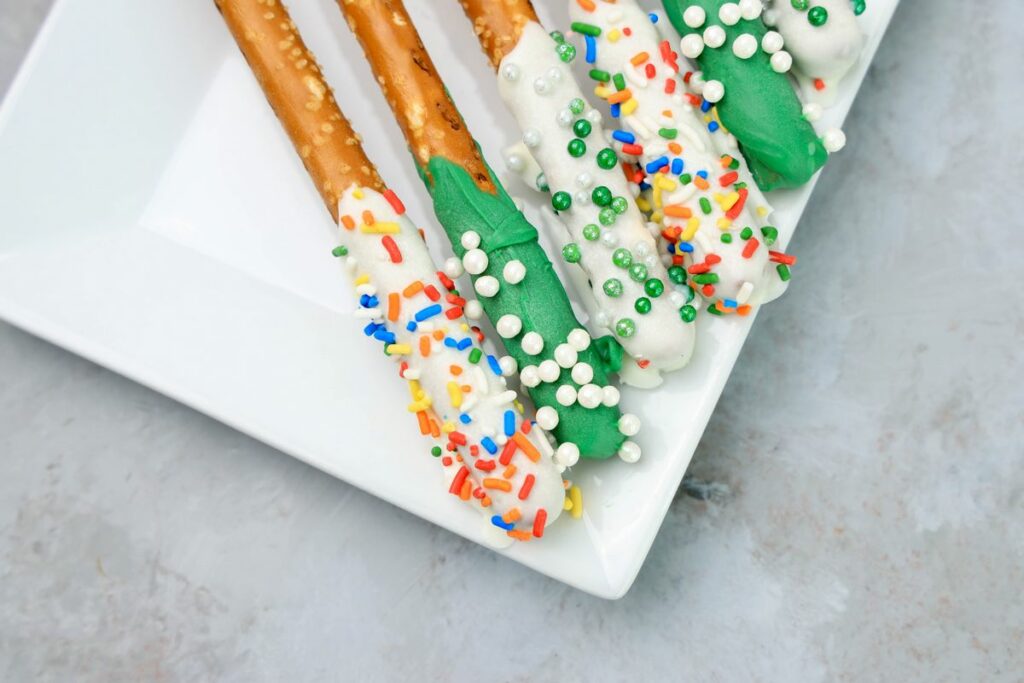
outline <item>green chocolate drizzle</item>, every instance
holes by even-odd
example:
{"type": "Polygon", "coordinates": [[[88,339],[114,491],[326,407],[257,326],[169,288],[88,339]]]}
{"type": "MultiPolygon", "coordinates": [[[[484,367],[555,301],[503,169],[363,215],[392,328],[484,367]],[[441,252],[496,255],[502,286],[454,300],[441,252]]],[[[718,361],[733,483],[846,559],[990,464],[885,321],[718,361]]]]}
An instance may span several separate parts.
{"type": "MultiPolygon", "coordinates": [[[[517,315],[523,322],[523,331],[515,337],[503,341],[508,353],[516,360],[520,369],[553,358],[556,346],[565,341],[572,330],[584,327],[577,320],[557,274],[537,240],[537,231],[516,207],[492,173],[491,177],[498,194],[490,194],[480,189],[464,169],[443,157],[433,157],[421,174],[433,198],[435,214],[446,232],[456,254],[461,259],[466,252],[461,243],[463,233],[474,231],[480,235],[482,249],[489,255],[487,272],[473,278],[491,273],[503,283],[497,295],[479,299],[488,318],[495,324],[505,314],[517,315]],[[520,260],[526,267],[526,279],[515,285],[505,283],[500,276],[505,264],[513,260],[520,260]],[[533,330],[545,340],[544,350],[538,355],[526,354],[520,345],[524,333],[533,330]]],[[[561,406],[555,398],[557,387],[566,382],[580,388],[569,378],[569,370],[563,368],[558,381],[526,389],[537,406],[551,406],[559,413],[559,423],[552,433],[559,442],[573,442],[580,448],[582,457],[603,459],[615,455],[625,439],[618,429],[619,411],[617,407],[600,406],[590,410],[576,403],[569,407],[561,406]]],[[[587,350],[579,352],[579,361],[589,363],[594,370],[593,382],[601,387],[609,384],[608,373],[618,371],[622,361],[622,349],[612,338],[593,339],[587,350]]]]}
{"type": "Polygon", "coordinates": [[[825,164],[828,155],[813,127],[804,119],[801,105],[785,74],[776,73],[770,66],[769,55],[759,48],[750,59],[741,59],[734,54],[731,47],[736,38],[745,33],[753,34],[760,45],[767,29],[761,19],[748,20],[742,19],[734,26],[726,26],[719,19],[719,9],[725,3],[721,0],[663,0],[667,17],[681,35],[700,34],[709,26],[718,25],[724,29],[727,37],[724,44],[717,48],[706,47],[697,59],[706,80],[718,80],[725,86],[725,96],[716,106],[719,117],[726,129],[736,137],[754,178],[760,188],[766,191],[774,189],[799,186],[805,183],[825,164]],[[690,6],[702,7],[707,17],[704,25],[696,29],[689,28],[683,20],[683,13],[690,6]]]}

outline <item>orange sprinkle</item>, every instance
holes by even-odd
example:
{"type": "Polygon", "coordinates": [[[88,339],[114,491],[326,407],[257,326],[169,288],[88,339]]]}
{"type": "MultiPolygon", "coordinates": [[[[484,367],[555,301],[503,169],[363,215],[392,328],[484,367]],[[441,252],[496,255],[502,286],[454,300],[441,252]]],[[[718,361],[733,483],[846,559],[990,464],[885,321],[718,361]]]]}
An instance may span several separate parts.
{"type": "Polygon", "coordinates": [[[433,336],[435,340],[439,341],[443,340],[443,339],[445,335],[444,331],[440,330],[436,330],[433,332],[433,336]]]}
{"type": "Polygon", "coordinates": [[[752,308],[749,304],[745,304],[738,307],[736,311],[738,315],[743,316],[749,315],[752,310],[752,308]]]}
{"type": "Polygon", "coordinates": [[[356,225],[353,219],[348,215],[343,215],[341,218],[342,225],[348,230],[355,230],[356,225]]]}
{"type": "Polygon", "coordinates": [[[593,12],[596,10],[596,6],[592,0],[577,0],[577,2],[581,8],[588,12],[593,12]]]}
{"type": "Polygon", "coordinates": [[[485,508],[490,506],[492,503],[491,499],[485,494],[481,500],[481,506],[485,508]]]}
{"type": "Polygon", "coordinates": [[[440,428],[436,420],[431,419],[430,424],[430,433],[433,438],[438,438],[440,435],[440,428]]]}
{"type": "Polygon", "coordinates": [[[528,541],[532,539],[532,537],[530,533],[520,530],[514,529],[506,532],[508,536],[520,541],[528,541]]]}
{"type": "Polygon", "coordinates": [[[540,461],[540,454],[532,443],[520,432],[513,433],[512,439],[517,445],[531,461],[536,462],[540,461]]]}
{"type": "Polygon", "coordinates": [[[402,295],[406,298],[411,298],[423,290],[424,287],[421,281],[417,280],[410,284],[403,290],[402,295]]]}
{"type": "Polygon", "coordinates": [[[400,298],[398,293],[391,292],[388,296],[388,312],[387,316],[390,321],[394,322],[398,320],[400,309],[400,298]]]}
{"type": "Polygon", "coordinates": [[[614,93],[608,96],[606,101],[610,104],[622,103],[630,99],[632,96],[631,90],[627,88],[625,89],[614,93]]]}
{"type": "Polygon", "coordinates": [[[417,414],[421,434],[426,435],[430,433],[430,421],[428,416],[425,411],[419,411],[417,414]]]}
{"type": "Polygon", "coordinates": [[[685,218],[687,219],[692,217],[692,210],[684,206],[676,204],[664,206],[663,211],[665,215],[678,218],[685,218]]]}
{"type": "Polygon", "coordinates": [[[638,66],[649,60],[649,56],[648,52],[642,51],[633,56],[630,61],[634,66],[638,66]]]}
{"type": "Polygon", "coordinates": [[[506,467],[502,474],[503,478],[510,479],[516,473],[517,469],[514,465],[510,465],[506,467]]]}
{"type": "Polygon", "coordinates": [[[460,388],[463,393],[471,393],[473,389],[472,390],[472,386],[468,385],[461,385],[460,388]]]}
{"type": "Polygon", "coordinates": [[[431,345],[429,336],[425,335],[422,335],[419,340],[419,348],[421,356],[425,358],[429,357],[431,352],[431,345]]]}
{"type": "Polygon", "coordinates": [[[459,376],[464,371],[461,367],[457,365],[450,365],[449,369],[452,375],[459,376]]]}
{"type": "Polygon", "coordinates": [[[734,159],[729,155],[723,155],[721,159],[721,164],[723,168],[729,168],[732,163],[734,159]]]}
{"type": "Polygon", "coordinates": [[[694,176],[693,179],[694,184],[701,190],[707,190],[710,185],[705,179],[700,176],[694,176]]]}
{"type": "Polygon", "coordinates": [[[470,499],[472,491],[472,487],[471,482],[467,480],[463,482],[462,487],[460,494],[460,498],[465,501],[470,499]]]}
{"type": "Polygon", "coordinates": [[[492,478],[485,478],[483,481],[483,486],[488,489],[498,489],[507,492],[511,491],[511,485],[509,482],[502,479],[492,478]]]}
{"type": "Polygon", "coordinates": [[[522,515],[520,510],[516,507],[511,509],[502,516],[502,520],[506,523],[513,523],[521,519],[522,515]]]}
{"type": "Polygon", "coordinates": [[[682,154],[683,150],[682,146],[677,143],[673,141],[667,145],[669,151],[676,155],[682,154]]]}
{"type": "Polygon", "coordinates": [[[374,216],[370,210],[364,210],[362,214],[363,223],[367,225],[373,225],[376,221],[374,216]]]}

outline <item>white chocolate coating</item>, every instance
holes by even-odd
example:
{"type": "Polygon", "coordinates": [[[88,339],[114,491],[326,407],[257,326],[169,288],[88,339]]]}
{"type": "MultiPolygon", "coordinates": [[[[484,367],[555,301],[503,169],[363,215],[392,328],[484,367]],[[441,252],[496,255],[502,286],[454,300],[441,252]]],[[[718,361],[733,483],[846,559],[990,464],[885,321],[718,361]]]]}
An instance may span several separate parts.
{"type": "Polygon", "coordinates": [[[400,366],[399,374],[408,382],[411,398],[407,410],[417,416],[423,433],[434,437],[443,450],[438,460],[446,468],[446,487],[474,504],[489,519],[498,515],[502,532],[511,524],[518,533],[531,533],[542,509],[548,525],[560,516],[565,495],[559,468],[551,459],[552,449],[544,430],[534,426],[527,434],[517,405],[517,394],[507,388],[500,362],[485,351],[459,309],[466,304],[445,289],[418,229],[381,194],[371,189],[352,187],[339,200],[340,241],[347,252],[346,263],[355,275],[360,302],[359,316],[374,326],[386,350],[400,366]],[[517,443],[515,451],[502,462],[507,442],[517,443]],[[457,478],[469,485],[452,484],[457,478]]]}

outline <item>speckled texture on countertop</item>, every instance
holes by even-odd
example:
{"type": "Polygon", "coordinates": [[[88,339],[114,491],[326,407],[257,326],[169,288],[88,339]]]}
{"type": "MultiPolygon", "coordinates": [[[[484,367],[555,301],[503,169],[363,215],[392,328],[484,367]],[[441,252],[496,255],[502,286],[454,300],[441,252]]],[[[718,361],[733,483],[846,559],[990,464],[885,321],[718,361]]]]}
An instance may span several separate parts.
{"type": "MultiPolygon", "coordinates": [[[[1013,194],[1024,181],[1022,3],[993,0],[975,12],[962,3],[905,1],[899,10],[846,128],[852,143],[828,168],[792,247],[802,261],[790,293],[761,314],[657,541],[632,591],[618,603],[588,597],[418,520],[184,407],[0,323],[0,680],[396,680],[1020,681],[1024,676],[1024,456],[1024,300],[1017,280],[1024,271],[1024,240],[1013,194]]],[[[21,0],[0,6],[0,90],[5,89],[49,1],[21,0]]]]}

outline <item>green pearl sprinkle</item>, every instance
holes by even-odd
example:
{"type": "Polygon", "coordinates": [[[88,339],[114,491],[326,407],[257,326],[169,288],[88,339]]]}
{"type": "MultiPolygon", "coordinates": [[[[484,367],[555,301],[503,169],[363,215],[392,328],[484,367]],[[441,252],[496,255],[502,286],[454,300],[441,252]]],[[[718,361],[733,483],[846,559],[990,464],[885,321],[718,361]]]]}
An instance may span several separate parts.
{"type": "Polygon", "coordinates": [[[615,150],[610,148],[606,148],[597,153],[597,163],[600,168],[607,170],[615,168],[618,163],[618,159],[615,150]]]}
{"type": "Polygon", "coordinates": [[[866,4],[865,0],[853,0],[853,11],[856,16],[860,16],[866,9],[866,4]]]}
{"type": "Polygon", "coordinates": [[[582,233],[585,239],[589,241],[595,241],[599,238],[600,234],[600,228],[595,224],[587,224],[583,229],[582,233]]]}
{"type": "Polygon", "coordinates": [[[564,35],[561,31],[556,30],[549,33],[550,36],[556,43],[561,44],[566,42],[564,35]]]}
{"type": "Polygon", "coordinates": [[[349,252],[347,248],[343,245],[336,247],[331,252],[333,256],[337,257],[341,257],[346,256],[349,252]]]}
{"type": "Polygon", "coordinates": [[[799,11],[806,11],[809,6],[809,0],[791,0],[791,4],[793,8],[799,11]]]}
{"type": "Polygon", "coordinates": [[[574,123],[573,128],[574,133],[580,138],[585,138],[592,132],[592,126],[590,122],[585,119],[579,119],[574,123]]]}
{"type": "Polygon", "coordinates": [[[576,46],[568,43],[560,43],[556,48],[556,52],[562,62],[567,64],[572,62],[575,58],[577,54],[576,46]]]}
{"type": "Polygon", "coordinates": [[[584,110],[586,105],[582,98],[574,98],[569,104],[569,108],[571,112],[575,115],[581,114],[584,110]]]}
{"type": "Polygon", "coordinates": [[[636,324],[632,319],[624,318],[619,320],[616,324],[615,330],[618,336],[626,338],[631,337],[636,333],[636,324]]]}
{"type": "Polygon", "coordinates": [[[612,202],[613,196],[610,190],[605,186],[601,185],[594,188],[592,192],[592,199],[595,204],[600,207],[604,207],[609,205],[612,202]]]}
{"type": "Polygon", "coordinates": [[[569,155],[575,158],[582,157],[586,152],[586,143],[577,137],[569,142],[567,149],[569,155]]]}
{"type": "Polygon", "coordinates": [[[581,252],[579,246],[574,243],[569,243],[564,246],[562,250],[562,255],[566,262],[571,263],[579,263],[581,256],[581,252]]]}
{"type": "Polygon", "coordinates": [[[680,318],[685,322],[692,323],[696,319],[697,311],[692,305],[686,305],[679,309],[680,318]]]}
{"type": "Polygon", "coordinates": [[[765,226],[760,229],[764,238],[766,246],[772,246],[777,241],[778,235],[778,230],[772,226],[765,226]]]}
{"type": "Polygon", "coordinates": [[[623,284],[618,278],[608,278],[603,284],[603,290],[608,297],[618,298],[623,292],[623,284]]]}
{"type": "Polygon", "coordinates": [[[440,457],[442,453],[442,450],[440,446],[435,446],[431,448],[431,455],[434,457],[440,457]]]}
{"type": "Polygon", "coordinates": [[[615,265],[621,268],[628,268],[632,263],[632,256],[628,249],[622,248],[618,248],[613,253],[612,260],[615,265]]]}
{"type": "Polygon", "coordinates": [[[660,297],[664,291],[665,287],[663,282],[659,279],[655,278],[651,278],[644,283],[644,289],[646,294],[651,297],[654,298],[660,297]]]}
{"type": "Polygon", "coordinates": [[[552,206],[557,211],[563,211],[567,210],[571,207],[572,201],[570,194],[564,191],[559,191],[554,194],[552,198],[552,206]]]}
{"type": "Polygon", "coordinates": [[[753,230],[748,226],[743,229],[740,234],[741,239],[746,240],[750,240],[753,236],[753,230]]]}
{"type": "Polygon", "coordinates": [[[631,279],[637,282],[642,282],[647,279],[648,273],[646,266],[641,263],[636,263],[629,267],[629,274],[631,279]]]}
{"type": "Polygon", "coordinates": [[[628,204],[627,200],[623,197],[615,197],[611,202],[611,207],[616,213],[620,215],[624,213],[628,208],[628,204]]]}
{"type": "Polygon", "coordinates": [[[599,213],[599,222],[605,226],[611,226],[616,222],[617,216],[616,212],[611,207],[604,207],[599,213]]]}
{"type": "Polygon", "coordinates": [[[652,303],[648,298],[644,297],[640,297],[635,300],[634,305],[635,310],[642,315],[644,315],[650,312],[652,307],[652,303]]]}
{"type": "Polygon", "coordinates": [[[807,19],[811,25],[817,27],[823,26],[828,21],[828,12],[826,8],[822,6],[815,6],[809,10],[807,19]]]}
{"type": "Polygon", "coordinates": [[[686,273],[684,268],[680,266],[675,265],[668,268],[668,274],[671,281],[676,284],[683,284],[686,279],[686,273]]]}

